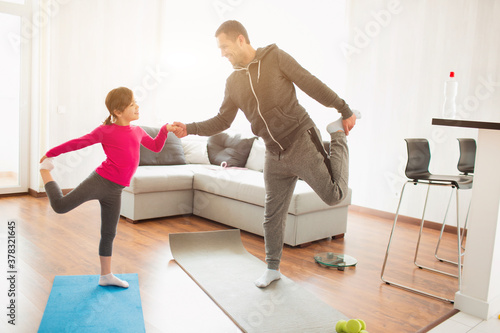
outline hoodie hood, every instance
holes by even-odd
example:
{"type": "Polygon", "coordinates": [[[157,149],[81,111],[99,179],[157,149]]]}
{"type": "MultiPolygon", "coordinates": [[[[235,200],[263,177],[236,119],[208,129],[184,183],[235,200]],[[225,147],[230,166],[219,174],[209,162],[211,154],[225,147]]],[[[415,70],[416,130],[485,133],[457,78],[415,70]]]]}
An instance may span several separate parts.
{"type": "Polygon", "coordinates": [[[271,44],[267,46],[260,48],[257,49],[256,52],[255,60],[259,61],[265,57],[268,53],[277,48],[277,45],[275,44],[271,44]]]}
{"type": "Polygon", "coordinates": [[[275,49],[277,49],[277,45],[275,44],[271,44],[265,47],[259,48],[256,50],[256,54],[254,59],[244,67],[240,66],[233,66],[233,67],[235,71],[242,71],[244,70],[248,71],[249,67],[253,64],[258,64],[257,81],[258,82],[259,82],[260,76],[261,61],[267,54],[275,49]]]}
{"type": "Polygon", "coordinates": [[[270,45],[263,47],[257,49],[256,52],[255,58],[245,67],[239,66],[234,66],[232,67],[236,70],[241,70],[248,69],[248,67],[252,64],[260,62],[268,53],[277,48],[277,44],[270,44],[270,45]]]}

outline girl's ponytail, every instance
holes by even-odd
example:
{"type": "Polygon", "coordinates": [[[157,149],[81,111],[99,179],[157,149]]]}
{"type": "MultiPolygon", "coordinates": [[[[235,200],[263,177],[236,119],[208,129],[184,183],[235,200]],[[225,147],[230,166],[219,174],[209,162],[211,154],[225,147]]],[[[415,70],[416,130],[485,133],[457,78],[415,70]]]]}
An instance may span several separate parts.
{"type": "Polygon", "coordinates": [[[111,125],[112,123],[112,115],[109,115],[103,123],[103,125],[111,125]]]}

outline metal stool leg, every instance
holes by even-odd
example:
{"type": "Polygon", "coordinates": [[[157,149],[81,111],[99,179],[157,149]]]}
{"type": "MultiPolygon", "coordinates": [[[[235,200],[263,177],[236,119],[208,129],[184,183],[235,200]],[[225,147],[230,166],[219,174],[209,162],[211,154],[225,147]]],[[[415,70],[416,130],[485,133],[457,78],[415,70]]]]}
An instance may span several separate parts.
{"type": "Polygon", "coordinates": [[[437,256],[437,254],[440,244],[445,227],[446,223],[446,220],[451,202],[453,195],[453,190],[452,188],[450,195],[450,196],[445,214],[440,232],[440,236],[439,236],[435,252],[435,257],[440,261],[445,261],[443,260],[437,256]]]}
{"type": "Polygon", "coordinates": [[[389,284],[389,282],[384,279],[384,274],[390,249],[392,242],[392,240],[396,226],[397,221],[399,213],[399,211],[403,197],[404,192],[406,185],[410,182],[408,181],[403,185],[402,190],[400,196],[400,198],[396,212],[395,217],[391,231],[388,243],[384,260],[381,273],[381,277],[382,281],[389,284]]]}
{"type": "MultiPolygon", "coordinates": [[[[440,270],[419,264],[417,261],[420,242],[424,224],[425,220],[425,213],[427,202],[429,192],[430,188],[430,184],[427,191],[427,194],[424,206],[424,211],[422,217],[419,235],[417,243],[416,251],[415,252],[414,263],[417,267],[421,269],[425,269],[433,272],[443,274],[448,276],[457,278],[459,276],[454,274],[453,274],[440,270]]],[[[433,184],[433,186],[449,186],[451,185],[433,184]]],[[[446,221],[443,221],[443,225],[442,229],[444,229],[444,222],[446,221]]],[[[448,208],[450,207],[449,206],[451,199],[448,204],[448,208]]],[[[452,188],[456,188],[455,186],[451,186],[452,188]]],[[[452,190],[452,194],[453,196],[453,192],[452,190]]],[[[458,190],[456,193],[458,194],[458,190]]]]}
{"type": "Polygon", "coordinates": [[[462,262],[462,255],[461,234],[460,226],[459,211],[459,191],[457,187],[456,189],[456,194],[457,216],[457,252],[458,284],[458,291],[462,290],[461,289],[461,282],[462,262]]]}
{"type": "Polygon", "coordinates": [[[414,263],[417,267],[422,268],[417,264],[417,260],[420,243],[422,235],[425,218],[425,213],[427,205],[428,198],[430,189],[430,185],[428,185],[424,205],[420,226],[418,238],[416,248],[414,259],[414,263]]]}
{"type": "MultiPolygon", "coordinates": [[[[402,201],[405,188],[408,183],[415,183],[412,181],[407,181],[403,186],[400,197],[399,203],[396,211],[396,215],[394,220],[393,225],[388,243],[386,252],[382,268],[381,275],[381,280],[388,285],[392,285],[408,291],[431,297],[449,302],[454,304],[454,300],[443,297],[416,289],[385,279],[384,276],[386,266],[394,233],[396,226],[400,208],[402,201]]],[[[423,223],[425,214],[425,206],[419,234],[419,242],[421,237],[423,227],[423,223]]],[[[461,263],[461,246],[459,241],[458,247],[459,251],[458,256],[460,265],[461,263]]],[[[461,276],[460,269],[458,276],[459,284],[459,289],[460,291],[461,276]]],[[[458,239],[460,239],[460,231],[459,227],[457,232],[458,236],[458,239]]],[[[458,212],[457,208],[457,225],[459,225],[458,212]]],[[[426,199],[426,204],[429,191],[429,187],[428,189],[426,199]]],[[[418,241],[417,247],[419,243],[418,241]]],[[[418,252],[418,248],[416,252],[418,252]]]]}
{"type": "MultiPolygon", "coordinates": [[[[443,233],[445,225],[444,223],[445,221],[444,219],[443,224],[436,248],[435,253],[435,255],[436,259],[442,262],[445,262],[456,265],[458,264],[457,262],[441,258],[438,255],[439,248],[443,233]]],[[[461,236],[462,256],[465,254],[465,248],[464,244],[465,236],[465,231],[467,228],[468,219],[471,205],[470,201],[469,204],[463,229],[464,231],[461,236]]],[[[452,195],[450,195],[450,201],[451,203],[451,199],[452,195]]],[[[448,207],[449,209],[449,205],[448,203],[448,207]]],[[[446,220],[446,216],[445,214],[445,218],[446,220]]],[[[452,193],[453,195],[453,190],[452,193]]],[[[448,213],[448,208],[447,211],[448,213]]]]}

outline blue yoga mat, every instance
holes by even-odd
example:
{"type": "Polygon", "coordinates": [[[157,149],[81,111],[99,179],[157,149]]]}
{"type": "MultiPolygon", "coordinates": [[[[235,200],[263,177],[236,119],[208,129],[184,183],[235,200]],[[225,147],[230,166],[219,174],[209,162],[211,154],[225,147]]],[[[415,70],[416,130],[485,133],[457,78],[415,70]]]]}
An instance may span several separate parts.
{"type": "Polygon", "coordinates": [[[53,285],[38,332],[118,332],[145,332],[145,328],[139,289],[138,274],[117,274],[116,276],[129,283],[129,288],[126,289],[114,286],[98,286],[99,275],[63,276],[55,276],[53,285]]]}

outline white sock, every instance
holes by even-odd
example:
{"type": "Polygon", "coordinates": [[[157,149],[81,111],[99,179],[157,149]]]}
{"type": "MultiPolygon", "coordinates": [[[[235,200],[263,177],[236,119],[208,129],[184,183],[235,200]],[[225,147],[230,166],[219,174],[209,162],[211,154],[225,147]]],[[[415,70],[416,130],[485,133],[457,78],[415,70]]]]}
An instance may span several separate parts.
{"type": "Polygon", "coordinates": [[[271,284],[272,281],[278,280],[281,278],[281,274],[278,270],[268,269],[267,269],[265,273],[257,280],[255,281],[255,285],[260,288],[264,288],[271,284]]]}
{"type": "Polygon", "coordinates": [[[109,286],[111,285],[126,288],[130,287],[129,286],[128,282],[122,280],[115,276],[111,273],[108,273],[110,274],[100,276],[99,285],[104,286],[109,286]]]}
{"type": "MultiPolygon", "coordinates": [[[[339,131],[339,130],[344,131],[343,125],[342,122],[342,117],[340,117],[340,118],[333,122],[328,125],[326,129],[327,129],[327,132],[331,134],[332,133],[339,131]]],[[[357,119],[361,119],[361,113],[357,110],[352,110],[353,114],[355,115],[357,119]]]]}
{"type": "Polygon", "coordinates": [[[47,158],[43,160],[43,161],[40,165],[40,170],[46,170],[50,171],[54,169],[53,160],[53,158],[47,158]]]}

